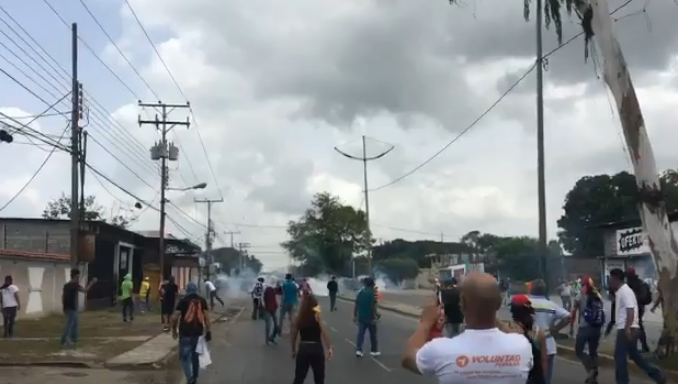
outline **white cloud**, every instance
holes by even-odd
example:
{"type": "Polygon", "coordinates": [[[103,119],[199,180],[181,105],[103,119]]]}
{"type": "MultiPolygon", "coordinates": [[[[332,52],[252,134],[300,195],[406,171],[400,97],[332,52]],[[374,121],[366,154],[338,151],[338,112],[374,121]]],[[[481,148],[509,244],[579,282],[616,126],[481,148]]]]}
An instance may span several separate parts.
{"type": "MultiPolygon", "coordinates": [[[[170,205],[167,213],[196,239],[204,235],[207,207],[193,203],[194,197],[225,198],[213,211],[221,245],[231,243],[223,231],[240,230],[234,241],[248,241],[271,268],[288,263],[277,244],[285,239],[284,224],[302,213],[314,192],[330,191],[355,207],[363,206],[362,164],[335,153],[333,146],[359,156],[361,135],[371,136],[369,150],[374,153],[395,144],[394,151],[369,165],[370,188],[380,187],[425,161],[482,113],[532,64],[534,25],[521,20],[521,6],[498,0],[477,2],[473,9],[450,7],[447,1],[425,2],[413,0],[358,0],[222,1],[134,0],[130,2],[152,36],[161,55],[192,104],[198,119],[188,130],[177,126],[169,136],[183,148],[178,162],[170,164],[171,185],[180,187],[207,181],[206,191],[170,192],[169,197],[188,217],[170,205]],[[205,157],[210,158],[220,189],[216,185],[205,157]]],[[[424,238],[454,240],[470,230],[533,236],[537,234],[535,76],[531,74],[498,107],[445,152],[402,182],[370,194],[371,217],[376,238],[424,238]],[[425,233],[420,234],[388,228],[400,228],[425,233]]],[[[590,64],[584,63],[580,40],[551,55],[545,77],[545,112],[548,230],[553,237],[565,193],[582,175],[629,169],[619,123],[605,89],[590,64]]],[[[660,168],[675,167],[678,157],[674,150],[674,111],[678,101],[676,6],[654,2],[648,11],[654,24],[651,36],[642,17],[628,17],[615,25],[631,67],[660,168]]],[[[141,198],[157,205],[158,194],[144,184],[159,185],[157,166],[149,161],[148,149],[159,137],[151,126],[138,127],[137,114],[151,120],[156,112],[142,109],[124,95],[109,95],[98,89],[91,92],[114,113],[116,129],[88,128],[91,134],[142,177],[142,182],[101,149],[89,151],[90,162],[141,198]]],[[[121,46],[165,103],[181,103],[184,99],[123,4],[121,8],[121,46]]],[[[16,215],[38,213],[48,198],[68,190],[68,158],[60,154],[8,211],[16,215]]],[[[22,154],[22,165],[5,171],[1,197],[36,168],[47,153],[25,145],[0,152],[0,161],[11,161],[22,154]]],[[[134,200],[109,185],[112,197],[88,175],[88,193],[96,194],[103,205],[112,206],[118,199],[131,206],[134,200]]],[[[157,228],[158,213],[148,208],[134,227],[157,228]]],[[[85,72],[89,83],[110,75],[96,67],[85,72]]],[[[565,36],[578,32],[574,22],[565,24],[565,36]]],[[[60,130],[47,123],[43,131],[59,135],[60,130]]],[[[103,43],[100,48],[113,61],[115,54],[103,43]]],[[[546,34],[547,49],[554,46],[553,33],[546,34]]],[[[176,110],[171,117],[182,120],[186,113],[176,110]]],[[[153,95],[145,91],[141,95],[155,102],[153,95]]],[[[180,230],[170,221],[169,230],[174,233],[180,230]]]]}

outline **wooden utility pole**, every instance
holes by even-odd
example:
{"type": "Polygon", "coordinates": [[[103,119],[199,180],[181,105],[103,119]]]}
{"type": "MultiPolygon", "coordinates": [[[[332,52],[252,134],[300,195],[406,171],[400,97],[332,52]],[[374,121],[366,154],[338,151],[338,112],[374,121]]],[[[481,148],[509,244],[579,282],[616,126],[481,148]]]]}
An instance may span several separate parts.
{"type": "Polygon", "coordinates": [[[78,178],[80,158],[80,145],[79,141],[80,135],[79,119],[80,115],[80,88],[78,80],[78,40],[77,23],[73,23],[71,28],[72,58],[72,82],[71,97],[72,101],[71,122],[71,186],[70,209],[70,259],[72,268],[76,268],[78,264],[79,234],[80,228],[79,195],[79,178],[78,178]]]}
{"type": "Polygon", "coordinates": [[[226,231],[223,233],[230,236],[230,247],[234,249],[234,235],[238,234],[242,234],[241,233],[240,231],[226,231]]]}
{"type": "Polygon", "coordinates": [[[214,260],[212,252],[213,242],[213,238],[215,234],[213,222],[211,218],[212,204],[215,203],[221,203],[224,201],[223,198],[218,199],[195,199],[194,202],[197,203],[203,203],[207,204],[207,225],[205,243],[206,246],[207,264],[208,262],[206,274],[207,279],[211,278],[210,277],[212,265],[214,264],[214,260]]]}
{"type": "Polygon", "coordinates": [[[148,107],[154,108],[157,112],[154,120],[142,120],[140,115],[138,121],[139,125],[154,125],[161,135],[161,141],[155,144],[151,149],[151,160],[160,160],[161,164],[160,171],[161,175],[160,204],[160,221],[158,239],[158,251],[160,275],[160,280],[164,281],[168,275],[165,270],[165,241],[166,197],[166,192],[168,184],[168,174],[167,161],[174,161],[178,160],[179,150],[171,143],[167,143],[167,134],[176,126],[181,126],[190,127],[190,122],[188,116],[185,121],[175,121],[169,120],[169,114],[176,109],[186,109],[190,108],[190,104],[167,104],[160,101],[156,103],[144,103],[139,101],[138,105],[143,108],[148,107]]]}

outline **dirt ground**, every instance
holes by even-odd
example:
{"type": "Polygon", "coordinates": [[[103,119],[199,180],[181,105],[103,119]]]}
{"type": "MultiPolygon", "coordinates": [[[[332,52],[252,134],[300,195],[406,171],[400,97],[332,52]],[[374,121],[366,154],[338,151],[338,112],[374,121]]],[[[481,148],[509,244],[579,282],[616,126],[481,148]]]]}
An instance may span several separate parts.
{"type": "Polygon", "coordinates": [[[31,369],[21,368],[0,367],[0,384],[43,384],[47,382],[50,384],[90,384],[94,383],[99,384],[178,384],[181,377],[178,368],[149,371],[116,371],[101,369],[83,369],[32,367],[31,369]]]}
{"type": "Polygon", "coordinates": [[[80,314],[79,323],[79,339],[77,347],[62,349],[60,345],[60,340],[64,324],[64,316],[54,315],[39,319],[19,320],[16,325],[14,338],[0,341],[0,361],[4,365],[43,362],[80,362],[89,364],[102,362],[136,347],[162,332],[159,314],[155,313],[138,314],[132,322],[123,322],[119,311],[115,310],[84,312],[80,314]]]}

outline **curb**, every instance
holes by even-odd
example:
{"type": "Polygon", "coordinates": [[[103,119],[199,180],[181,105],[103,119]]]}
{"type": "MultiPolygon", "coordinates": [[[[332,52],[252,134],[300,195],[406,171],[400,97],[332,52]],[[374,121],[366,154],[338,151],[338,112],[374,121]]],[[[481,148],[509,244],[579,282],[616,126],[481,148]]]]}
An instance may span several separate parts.
{"type": "MultiPolygon", "coordinates": [[[[558,343],[557,346],[557,356],[574,363],[580,364],[573,347],[563,345],[558,343]]],[[[607,354],[599,354],[598,357],[600,367],[614,367],[614,357],[607,354]]],[[[419,316],[407,311],[400,310],[389,306],[380,306],[380,309],[417,319],[419,316]]],[[[678,371],[661,369],[664,374],[671,380],[678,382],[678,371]]],[[[630,372],[645,374],[638,366],[633,363],[627,365],[630,372]]],[[[355,302],[353,299],[341,296],[337,296],[338,299],[349,302],[355,302]]],[[[654,360],[650,362],[654,364],[654,360]]]]}
{"type": "MultiPolygon", "coordinates": [[[[112,370],[137,370],[160,369],[165,367],[171,358],[175,358],[178,351],[178,344],[170,349],[164,357],[152,363],[134,364],[109,364],[103,363],[102,367],[112,370]]],[[[239,308],[237,313],[231,317],[229,322],[238,319],[244,311],[246,307],[235,307],[233,308],[239,308]]],[[[214,324],[219,322],[227,316],[224,313],[212,319],[211,324],[214,324]]]]}
{"type": "Polygon", "coordinates": [[[0,367],[41,367],[64,368],[88,369],[101,368],[103,364],[81,362],[71,361],[37,361],[35,362],[0,362],[0,367]]]}

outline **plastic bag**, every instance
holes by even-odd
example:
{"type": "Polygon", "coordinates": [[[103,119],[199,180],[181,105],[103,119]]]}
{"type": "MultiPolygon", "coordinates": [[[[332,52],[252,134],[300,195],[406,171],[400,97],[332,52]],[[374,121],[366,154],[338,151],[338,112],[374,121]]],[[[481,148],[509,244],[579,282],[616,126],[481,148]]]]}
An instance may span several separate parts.
{"type": "Polygon", "coordinates": [[[195,352],[199,354],[199,368],[204,369],[212,363],[210,352],[205,339],[204,336],[201,336],[198,341],[195,352]]]}

